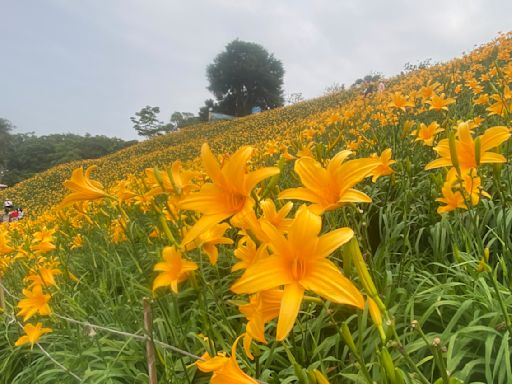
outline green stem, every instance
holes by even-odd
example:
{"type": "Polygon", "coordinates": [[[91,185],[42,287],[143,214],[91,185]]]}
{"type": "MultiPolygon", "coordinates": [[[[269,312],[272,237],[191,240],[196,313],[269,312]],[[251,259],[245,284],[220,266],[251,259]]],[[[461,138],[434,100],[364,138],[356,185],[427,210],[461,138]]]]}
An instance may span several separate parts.
{"type": "Polygon", "coordinates": [[[505,323],[507,327],[509,334],[512,334],[512,324],[507,310],[501,294],[499,288],[496,278],[493,272],[490,269],[489,273],[491,276],[491,280],[497,296],[500,307],[503,313],[503,315],[505,319],[505,323]]]}
{"type": "MultiPolygon", "coordinates": [[[[351,345],[348,342],[347,345],[358,362],[361,370],[366,380],[369,384],[373,384],[373,381],[364,361],[364,360],[355,347],[355,345],[351,345]]],[[[341,329],[337,324],[329,309],[323,301],[323,307],[329,318],[332,324],[335,328],[339,334],[341,340],[346,340],[341,329]]]]}

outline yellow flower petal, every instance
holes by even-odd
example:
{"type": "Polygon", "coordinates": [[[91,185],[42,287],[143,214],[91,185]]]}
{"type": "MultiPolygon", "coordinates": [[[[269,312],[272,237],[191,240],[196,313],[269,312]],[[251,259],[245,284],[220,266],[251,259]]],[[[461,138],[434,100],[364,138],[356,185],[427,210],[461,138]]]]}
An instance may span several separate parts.
{"type": "Polygon", "coordinates": [[[338,248],[349,241],[354,235],[353,230],[347,227],[343,227],[330,232],[324,235],[320,236],[317,247],[316,253],[315,257],[324,258],[328,256],[338,248]]]}
{"type": "Polygon", "coordinates": [[[276,341],[282,341],[287,336],[293,327],[301,305],[304,294],[304,288],[298,284],[289,284],[284,289],[277,327],[276,341]]]}
{"type": "Polygon", "coordinates": [[[323,297],[335,303],[351,305],[361,309],[364,307],[364,300],[361,293],[349,279],[345,277],[331,261],[325,259],[316,262],[309,272],[306,277],[301,280],[301,285],[306,289],[311,290],[323,297]]]}
{"type": "Polygon", "coordinates": [[[202,233],[218,223],[229,217],[230,214],[220,213],[218,214],[210,215],[206,215],[202,216],[186,234],[182,242],[182,246],[186,245],[198,237],[202,233]]]}
{"type": "Polygon", "coordinates": [[[278,286],[288,284],[292,282],[292,278],[289,273],[285,268],[281,259],[275,256],[271,256],[257,262],[248,268],[237,282],[235,282],[231,288],[232,291],[238,294],[255,292],[269,290],[278,286]]]}

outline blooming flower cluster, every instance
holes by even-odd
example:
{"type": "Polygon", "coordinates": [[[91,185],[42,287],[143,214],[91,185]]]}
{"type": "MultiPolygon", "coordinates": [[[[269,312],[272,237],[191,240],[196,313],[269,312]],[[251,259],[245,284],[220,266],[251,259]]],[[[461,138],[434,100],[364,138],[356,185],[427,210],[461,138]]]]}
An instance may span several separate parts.
{"type": "MultiPolygon", "coordinates": [[[[341,380],[341,374],[320,359],[321,350],[344,342],[352,355],[339,364],[356,363],[365,376],[364,356],[358,355],[347,322],[356,317],[361,324],[371,317],[376,338],[367,342],[361,334],[359,344],[368,343],[379,350],[379,362],[370,364],[387,370],[388,382],[402,382],[387,349],[396,330],[383,296],[389,282],[374,284],[374,275],[392,276],[392,270],[372,270],[372,250],[391,260],[403,250],[427,244],[420,236],[432,230],[415,223],[402,223],[408,233],[390,234],[386,210],[403,209],[429,217],[428,224],[465,218],[481,206],[481,198],[503,203],[509,200],[500,178],[508,174],[512,73],[512,38],[505,35],[462,58],[386,81],[386,90],[364,95],[357,87],[335,96],[242,119],[193,127],[135,146],[99,160],[60,166],[12,189],[15,198],[28,209],[29,219],[0,226],[0,282],[15,292],[10,308],[0,294],[1,312],[12,311],[20,326],[11,344],[18,347],[48,342],[58,348],[61,338],[86,343],[100,343],[89,330],[70,337],[63,320],[69,312],[88,320],[107,321],[134,328],[141,318],[124,322],[144,298],[153,300],[156,315],[154,331],[176,343],[188,343],[199,356],[195,365],[182,362],[166,371],[211,375],[211,383],[257,383],[272,352],[292,365],[295,377],[306,375],[313,384],[341,380]],[[310,337],[323,347],[295,359],[294,344],[310,337]],[[390,254],[385,240],[400,242],[400,250],[390,254]],[[316,317],[322,319],[314,332],[303,324],[316,317]],[[193,325],[183,330],[183,318],[193,325]]],[[[489,260],[488,251],[478,270],[485,271],[489,260]]]]}

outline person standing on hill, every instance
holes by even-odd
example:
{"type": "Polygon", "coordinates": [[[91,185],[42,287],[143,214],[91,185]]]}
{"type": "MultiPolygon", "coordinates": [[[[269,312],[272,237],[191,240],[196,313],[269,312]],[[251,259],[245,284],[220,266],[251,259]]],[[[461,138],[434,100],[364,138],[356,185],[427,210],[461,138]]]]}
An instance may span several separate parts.
{"type": "Polygon", "coordinates": [[[18,220],[19,214],[18,210],[16,209],[15,209],[9,212],[9,222],[16,221],[18,220]]]}
{"type": "Polygon", "coordinates": [[[13,202],[7,199],[4,202],[4,211],[6,215],[8,215],[13,206],[13,202]]]}

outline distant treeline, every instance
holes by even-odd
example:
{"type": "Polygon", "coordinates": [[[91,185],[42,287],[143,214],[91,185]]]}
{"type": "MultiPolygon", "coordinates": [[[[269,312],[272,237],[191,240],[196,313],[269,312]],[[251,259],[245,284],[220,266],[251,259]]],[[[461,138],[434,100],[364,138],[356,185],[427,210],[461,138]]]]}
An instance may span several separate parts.
{"type": "Polygon", "coordinates": [[[117,138],[110,138],[102,135],[94,136],[87,134],[83,136],[72,134],[52,134],[44,136],[37,136],[32,133],[21,133],[17,134],[8,134],[8,145],[3,146],[3,152],[0,165],[0,182],[11,186],[38,173],[59,164],[77,160],[98,158],[136,143],[137,141],[127,141],[117,138]]]}

